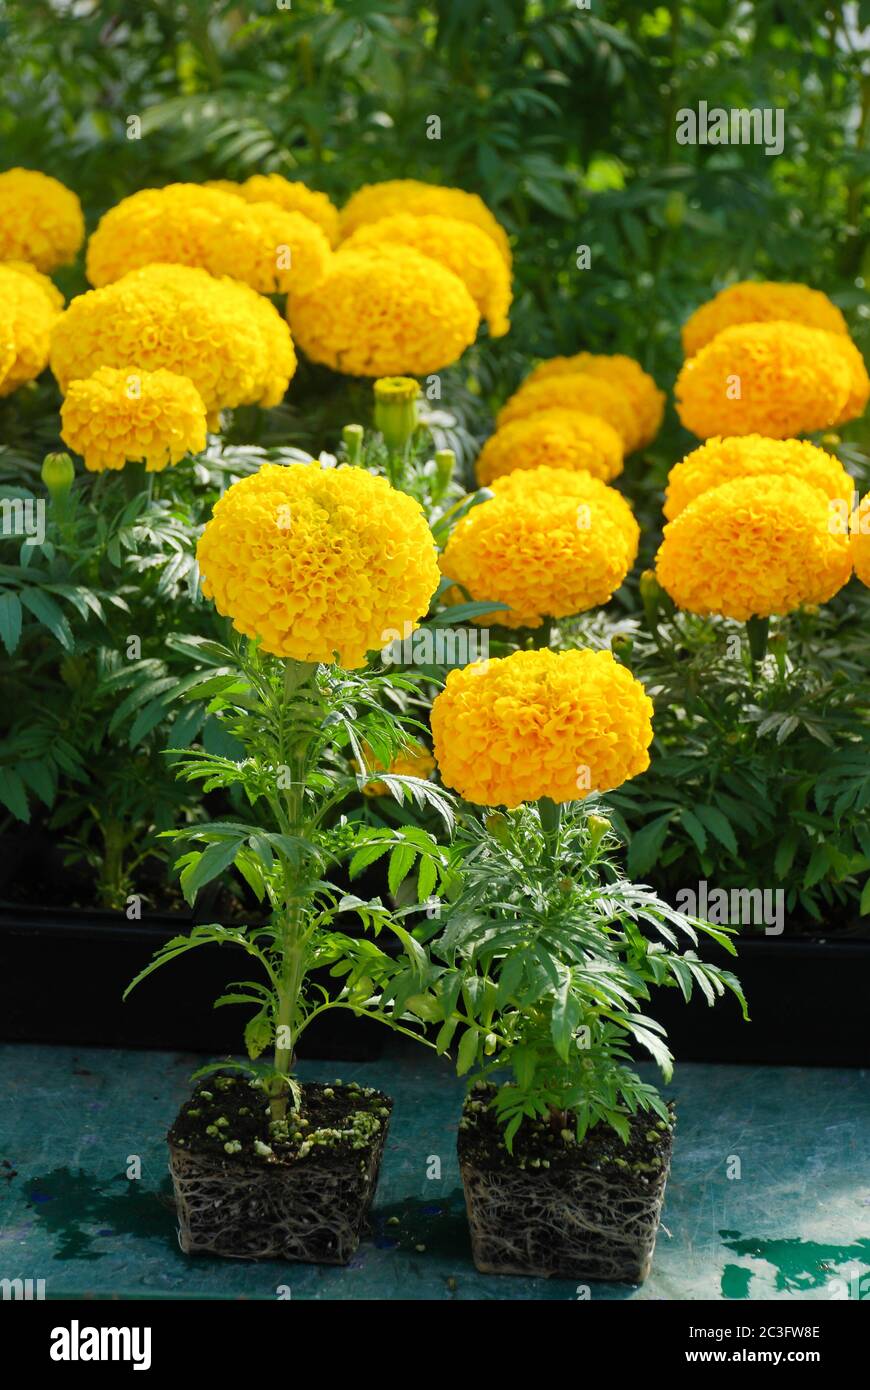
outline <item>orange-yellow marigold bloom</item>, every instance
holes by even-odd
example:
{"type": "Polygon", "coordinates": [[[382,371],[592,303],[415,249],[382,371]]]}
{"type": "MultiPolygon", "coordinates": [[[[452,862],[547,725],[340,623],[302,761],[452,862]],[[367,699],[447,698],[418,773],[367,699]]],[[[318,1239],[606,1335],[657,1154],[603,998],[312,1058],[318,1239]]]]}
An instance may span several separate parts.
{"type": "Polygon", "coordinates": [[[851,519],[850,551],[856,577],[866,586],[870,588],[870,493],[868,493],[855,510],[851,519]]]}
{"type": "Polygon", "coordinates": [[[633,358],[620,354],[607,355],[581,352],[569,357],[557,357],[541,362],[526,379],[526,383],[567,375],[577,372],[596,377],[620,386],[630,399],[637,417],[639,438],[637,447],[644,447],[653,441],[661,426],[666,398],[653,379],[633,358]]]}
{"type": "Polygon", "coordinates": [[[298,212],[317,224],[325,234],[331,247],[336,247],[340,237],[339,212],[326,194],[309,188],[302,181],[289,180],[274,172],[268,175],[254,175],[238,186],[239,194],[249,202],[270,202],[287,211],[298,212]]]}
{"type": "Polygon", "coordinates": [[[309,293],[288,296],[287,313],[296,342],[309,358],[346,374],[371,377],[421,376],[454,363],[475,339],[479,321],[478,309],[461,280],[450,271],[412,248],[376,245],[369,248],[336,252],[329,276],[309,293]]]}
{"type": "Polygon", "coordinates": [[[118,470],[128,462],[144,461],[147,472],[161,470],[180,461],[188,452],[199,452],[206,446],[206,413],[204,403],[190,379],[165,370],[146,372],[133,367],[122,370],[103,366],[90,377],[71,382],[61,409],[61,439],[82,456],[89,471],[118,470]]]}
{"type": "Polygon", "coordinates": [[[678,414],[684,426],[702,438],[756,433],[778,439],[829,427],[841,419],[855,390],[854,371],[838,335],[792,323],[771,322],[738,325],[724,330],[683,365],[675,387],[678,414]]]}
{"type": "Polygon", "coordinates": [[[467,800],[480,805],[512,807],[547,796],[558,804],[583,798],[591,792],[611,790],[644,771],[649,765],[653,707],[641,684],[608,651],[572,650],[558,653],[546,650],[522,651],[448,673],[445,689],[434,700],[431,715],[435,757],[444,782],[467,800]]]}
{"type": "Polygon", "coordinates": [[[324,232],[304,214],[284,210],[269,202],[250,203],[212,188],[181,183],[158,189],[145,189],[124,199],[104,215],[88,243],[87,274],[92,284],[99,288],[118,279],[128,271],[157,262],[200,267],[217,276],[227,275],[262,293],[285,292],[294,287],[302,291],[312,288],[327,272],[332,254],[324,232]]]}
{"type": "Polygon", "coordinates": [[[629,452],[638,446],[640,438],[639,422],[628,395],[622,386],[585,373],[576,372],[561,376],[551,376],[523,384],[505,404],[497,416],[498,429],[511,422],[553,408],[576,410],[599,417],[611,425],[621,437],[625,452],[629,452]]]}
{"type": "Polygon", "coordinates": [[[460,189],[429,184],[411,179],[398,179],[363,186],[352,195],[340,213],[342,236],[347,237],[360,226],[399,213],[418,215],[434,214],[469,222],[481,228],[496,243],[509,269],[512,263],[508,235],[479,196],[460,189]]]}
{"type": "Polygon", "coordinates": [[[830,499],[822,490],[794,476],[739,477],[699,495],[665,526],[664,538],[656,559],[656,577],[678,607],[700,615],[717,614],[737,620],[786,614],[803,605],[827,602],[848,580],[851,568],[848,536],[837,529],[830,499]]]}
{"type": "Polygon", "coordinates": [[[79,198],[59,181],[38,171],[15,168],[0,173],[0,261],[27,261],[44,273],[74,260],[84,237],[84,221],[79,198]]]}
{"type": "Polygon", "coordinates": [[[481,486],[488,486],[494,479],[521,469],[532,469],[544,466],[588,473],[607,482],[623,471],[623,442],[617,431],[603,419],[580,411],[553,408],[540,411],[502,426],[485,442],[476,464],[477,479],[481,486]]]}
{"type": "Polygon", "coordinates": [[[870,394],[870,381],[863,356],[851,338],[841,335],[830,335],[830,343],[844,358],[850,373],[850,386],[847,401],[834,424],[842,424],[860,417],[864,413],[870,394]]]}
{"type": "Polygon", "coordinates": [[[530,471],[519,471],[494,480],[494,497],[472,508],[454,529],[440,562],[444,575],[464,587],[475,601],[491,600],[508,605],[508,611],[496,610],[475,620],[480,623],[517,627],[539,627],[545,617],[564,618],[607,602],[625,578],[637,555],[639,529],[627,501],[619,493],[588,473],[541,467],[530,471]]]}
{"type": "Polygon", "coordinates": [[[473,223],[431,214],[418,216],[404,212],[361,226],[344,242],[344,249],[350,250],[394,243],[414,248],[454,273],[462,280],[478,308],[480,315],[487,320],[491,337],[503,336],[509,329],[509,311],[512,299],[510,273],[504,260],[491,238],[473,223]]]}
{"type": "Polygon", "coordinates": [[[724,329],[738,324],[776,321],[791,322],[840,334],[848,335],[848,328],[841,312],[825,294],[799,283],[744,281],[727,287],[697,309],[682,327],[683,350],[687,357],[693,356],[724,329]]]}
{"type": "Polygon", "coordinates": [[[4,345],[2,356],[6,363],[5,370],[0,377],[0,396],[8,395],[23,384],[38,377],[48,363],[51,332],[60,315],[63,303],[61,294],[49,279],[27,262],[0,263],[0,307],[4,322],[4,345]]]}
{"type": "Polygon", "coordinates": [[[356,467],[322,468],[316,464],[269,465],[233,484],[217,503],[196,550],[203,577],[203,591],[241,634],[259,638],[266,652],[306,662],[338,663],[347,668],[363,667],[368,652],[382,648],[394,632],[410,631],[425,612],[439,579],[433,538],[419,503],[384,480],[356,467]]]}
{"type": "Polygon", "coordinates": [[[807,441],[771,439],[760,435],[745,435],[725,439],[714,437],[690,453],[670,470],[664,508],[665,517],[671,521],[697,496],[736,478],[760,475],[794,477],[819,488],[830,498],[841,498],[851,502],[854,484],[851,477],[836,457],[807,441]]]}
{"type": "Polygon", "coordinates": [[[53,328],[50,365],[64,392],[70,381],[92,375],[101,365],[124,369],[134,362],[147,372],[163,368],[191,379],[207,407],[210,423],[215,423],[219,409],[246,404],[275,405],[282,399],[297,365],[289,330],[274,305],[242,283],[228,278],[216,279],[203,270],[186,266],[154,264],[132,272],[110,285],[75,298],[53,328]]]}

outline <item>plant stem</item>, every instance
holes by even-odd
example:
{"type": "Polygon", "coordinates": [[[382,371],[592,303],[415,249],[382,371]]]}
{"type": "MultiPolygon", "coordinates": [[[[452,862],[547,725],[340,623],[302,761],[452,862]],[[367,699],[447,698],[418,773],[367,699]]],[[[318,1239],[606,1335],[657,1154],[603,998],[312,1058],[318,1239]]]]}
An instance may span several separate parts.
{"type": "MultiPolygon", "coordinates": [[[[294,1026],[299,996],[304,979],[303,907],[300,871],[295,874],[285,865],[285,902],[280,914],[281,926],[281,959],[278,990],[278,1009],[276,1018],[275,1071],[280,1074],[275,1082],[270,1101],[271,1119],[280,1122],[285,1120],[288,1104],[289,1086],[286,1079],[292,1067],[295,1044],[294,1026]]],[[[281,707],[279,712],[277,746],[279,764],[286,765],[290,773],[289,785],[285,789],[287,834],[300,837],[304,827],[304,793],[306,770],[306,758],[310,737],[304,712],[299,728],[296,715],[304,705],[305,690],[316,666],[287,659],[285,663],[281,707]],[[288,722],[290,726],[290,746],[285,748],[285,732],[288,722]]]]}
{"type": "Polygon", "coordinates": [[[754,667],[763,660],[766,654],[769,628],[769,618],[751,617],[746,624],[751,659],[754,667]]]}

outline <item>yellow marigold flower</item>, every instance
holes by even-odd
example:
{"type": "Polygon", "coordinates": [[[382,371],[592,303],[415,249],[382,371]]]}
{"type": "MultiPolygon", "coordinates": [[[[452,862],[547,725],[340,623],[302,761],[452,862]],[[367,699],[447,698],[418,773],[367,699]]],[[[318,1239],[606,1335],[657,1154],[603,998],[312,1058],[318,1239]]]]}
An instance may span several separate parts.
{"type": "Polygon", "coordinates": [[[359,249],[385,243],[394,243],[412,247],[452,271],[463,281],[483,318],[487,320],[491,337],[503,336],[509,329],[509,311],[512,299],[510,271],[491,238],[474,224],[443,216],[402,213],[361,226],[345,241],[343,249],[359,249]]]}
{"type": "Polygon", "coordinates": [[[86,261],[88,278],[97,288],[113,282],[130,270],[157,262],[200,267],[216,275],[227,275],[262,293],[285,292],[293,287],[305,292],[325,276],[332,256],[328,241],[321,229],[307,217],[266,202],[250,203],[215,189],[180,183],[157,189],[145,189],[124,199],[104,215],[89,241],[86,261]]]}
{"type": "Polygon", "coordinates": [[[375,246],[363,250],[337,251],[328,277],[309,294],[288,296],[287,312],[295,341],[309,358],[347,374],[361,376],[421,376],[454,363],[475,339],[479,321],[477,308],[460,278],[412,248],[375,246]]]}
{"type": "Polygon", "coordinates": [[[5,306],[0,308],[0,388],[16,360],[17,355],[12,315],[5,306]]]}
{"type": "Polygon", "coordinates": [[[145,461],[147,471],[159,471],[180,461],[189,452],[199,452],[206,446],[206,411],[202,400],[190,379],[165,370],[148,371],[102,367],[88,378],[71,382],[61,409],[62,440],[82,456],[89,471],[121,469],[127,462],[145,461]]]}
{"type": "Polygon", "coordinates": [[[219,409],[245,404],[276,405],[283,397],[296,364],[290,332],[272,303],[241,283],[227,278],[217,280],[200,268],[155,264],[133,271],[107,287],[88,292],[74,299],[53,328],[50,365],[64,392],[72,380],[90,376],[102,365],[125,369],[133,361],[146,372],[163,368],[191,379],[209,411],[209,424],[216,424],[219,409]]]}
{"type": "Polygon", "coordinates": [[[841,419],[854,389],[853,369],[836,335],[792,323],[772,322],[738,325],[724,330],[683,365],[675,386],[677,411],[684,426],[700,437],[755,434],[779,439],[828,427],[841,419]]]}
{"type": "Polygon", "coordinates": [[[582,649],[558,653],[547,650],[524,651],[448,673],[445,689],[434,700],[431,715],[435,757],[445,784],[478,805],[512,807],[547,796],[558,804],[583,798],[591,792],[612,790],[649,767],[653,707],[642,686],[609,652],[582,649]]]}
{"type": "Polygon", "coordinates": [[[439,579],[433,538],[419,503],[384,480],[356,467],[322,468],[316,464],[268,465],[232,485],[216,505],[197,547],[197,557],[204,577],[203,591],[241,634],[259,638],[266,652],[307,662],[337,663],[349,669],[365,665],[367,652],[382,648],[393,633],[408,631],[426,611],[439,579]]]}
{"type": "Polygon", "coordinates": [[[525,382],[503,406],[497,417],[498,429],[513,421],[533,415],[538,412],[555,408],[579,411],[603,419],[615,429],[620,436],[626,453],[637,447],[640,441],[639,422],[628,395],[622,386],[584,373],[577,372],[566,375],[548,377],[531,382],[525,382]]]}
{"type": "Polygon", "coordinates": [[[331,247],[336,247],[340,238],[339,211],[325,194],[311,189],[299,181],[289,180],[278,174],[253,175],[237,188],[240,193],[249,203],[270,202],[287,211],[298,212],[317,224],[325,234],[331,247]]]}
{"type": "Polygon", "coordinates": [[[556,376],[564,376],[577,372],[596,377],[620,386],[630,399],[638,419],[639,438],[637,447],[644,447],[653,441],[661,426],[666,398],[653,379],[633,358],[620,354],[607,355],[582,352],[569,357],[557,357],[541,362],[526,379],[526,384],[556,376]]]}
{"type": "Polygon", "coordinates": [[[844,408],[834,423],[839,424],[858,418],[863,414],[870,396],[870,382],[863,356],[851,338],[840,335],[829,335],[831,346],[843,355],[850,373],[850,385],[849,394],[844,408]]]}
{"type": "Polygon", "coordinates": [[[509,605],[508,611],[496,610],[475,620],[480,623],[516,627],[539,627],[545,617],[563,618],[607,602],[625,578],[637,555],[639,530],[628,503],[619,493],[588,473],[541,467],[530,471],[522,470],[494,480],[494,497],[472,508],[454,529],[441,560],[442,573],[465,588],[475,601],[491,600],[509,605]]]}
{"type": "Polygon", "coordinates": [[[398,179],[363,186],[352,195],[340,214],[342,236],[347,237],[360,226],[400,213],[409,213],[416,216],[432,214],[468,222],[480,228],[495,242],[509,269],[511,265],[511,253],[507,234],[478,195],[456,188],[434,185],[411,179],[398,179]]]}
{"type": "Polygon", "coordinates": [[[607,482],[623,472],[623,442],[617,431],[603,419],[575,410],[551,408],[503,425],[485,442],[476,464],[477,479],[481,486],[488,486],[494,479],[521,469],[532,469],[544,466],[588,473],[607,482]]]}
{"type": "Polygon", "coordinates": [[[0,263],[0,304],[3,312],[5,332],[5,349],[2,355],[7,364],[0,383],[0,396],[8,395],[24,383],[37,378],[48,363],[51,332],[60,315],[63,299],[53,283],[30,264],[22,262],[0,263]],[[12,359],[8,355],[10,346],[13,350],[12,359]]]}
{"type": "Polygon", "coordinates": [[[697,496],[736,478],[760,475],[794,477],[819,488],[831,499],[842,498],[851,501],[854,481],[835,456],[807,441],[771,439],[760,435],[745,435],[725,439],[714,437],[690,453],[670,470],[664,508],[665,517],[671,521],[697,496]]]}
{"type": "Polygon", "coordinates": [[[803,605],[826,602],[847,582],[851,569],[848,538],[832,525],[831,499],[819,488],[793,475],[739,477],[700,494],[666,525],[656,562],[656,577],[678,607],[700,615],[717,614],[737,620],[786,614],[803,605]]]}
{"type": "Polygon", "coordinates": [[[870,493],[868,493],[855,510],[851,519],[850,551],[856,577],[866,586],[870,588],[870,493]]]}
{"type": "MultiPolygon", "coordinates": [[[[419,742],[415,741],[393,758],[387,767],[372,755],[371,750],[365,745],[364,750],[368,767],[373,771],[384,771],[396,776],[408,776],[426,780],[430,778],[435,769],[435,761],[427,748],[419,742]]],[[[388,794],[388,786],[382,781],[368,781],[363,788],[364,795],[371,797],[378,797],[388,794]]]]}
{"type": "Polygon", "coordinates": [[[721,291],[694,312],[683,326],[682,337],[684,352],[687,357],[693,356],[724,329],[738,324],[783,321],[846,335],[848,328],[841,312],[825,294],[800,283],[760,282],[746,281],[734,284],[721,291]]]}
{"type": "Polygon", "coordinates": [[[40,172],[17,168],[0,173],[0,261],[27,261],[44,273],[74,260],[84,237],[84,221],[79,198],[59,181],[40,172]]]}
{"type": "Polygon", "coordinates": [[[242,189],[242,185],[238,182],[226,179],[215,179],[204,181],[201,186],[204,188],[214,190],[227,195],[243,198],[242,189]]]}

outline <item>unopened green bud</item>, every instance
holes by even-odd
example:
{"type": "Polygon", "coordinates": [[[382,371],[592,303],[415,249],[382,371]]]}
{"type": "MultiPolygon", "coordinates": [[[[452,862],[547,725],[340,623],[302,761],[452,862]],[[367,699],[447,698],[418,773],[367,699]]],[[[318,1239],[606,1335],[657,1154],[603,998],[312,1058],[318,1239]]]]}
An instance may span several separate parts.
{"type": "Polygon", "coordinates": [[[586,825],[589,836],[590,849],[594,854],[605,835],[612,829],[612,824],[607,818],[591,813],[586,819],[586,825]]]}
{"type": "Polygon", "coordinates": [[[627,634],[617,633],[611,638],[611,649],[615,655],[619,656],[630,654],[634,644],[631,636],[627,634]]]}
{"type": "Polygon", "coordinates": [[[65,498],[69,491],[75,476],[75,470],[70,454],[63,452],[54,452],[45,456],[41,472],[42,480],[54,500],[65,498]]]}
{"type": "Polygon", "coordinates": [[[510,824],[506,816],[500,812],[493,812],[486,816],[484,823],[487,831],[502,845],[508,845],[510,837],[510,824]]]}
{"type": "Polygon", "coordinates": [[[364,436],[363,426],[352,423],[345,426],[341,432],[348,464],[356,466],[360,463],[364,436]]]}
{"type": "Polygon", "coordinates": [[[498,1045],[498,1036],[491,1032],[486,1035],[484,1043],[484,1051],[485,1055],[490,1056],[494,1054],[498,1045]]]}
{"type": "Polygon", "coordinates": [[[450,484],[455,466],[456,460],[454,451],[450,449],[442,449],[435,452],[436,486],[436,497],[443,496],[450,484]]]}
{"type": "Polygon", "coordinates": [[[418,382],[410,377],[387,377],[376,380],[374,384],[375,404],[374,413],[375,427],[381,434],[388,449],[396,451],[403,449],[415,431],[418,423],[417,402],[420,391],[418,382]]]}

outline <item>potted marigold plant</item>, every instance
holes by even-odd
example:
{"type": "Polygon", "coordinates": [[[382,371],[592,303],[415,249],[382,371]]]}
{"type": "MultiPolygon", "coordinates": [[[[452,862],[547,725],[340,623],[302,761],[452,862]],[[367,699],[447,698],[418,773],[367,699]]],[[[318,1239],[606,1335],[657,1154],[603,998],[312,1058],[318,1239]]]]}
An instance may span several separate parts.
{"type": "Polygon", "coordinates": [[[653,984],[671,985],[688,999],[697,985],[710,1002],[730,988],[746,1007],[736,977],[699,960],[694,948],[703,934],[734,952],[728,932],[677,912],[648,889],[625,880],[613,856],[617,841],[595,797],[647,768],[652,706],[642,687],[608,652],[531,650],[451,673],[431,712],[435,755],[445,782],[487,813],[467,816],[459,835],[459,885],[444,908],[431,952],[444,964],[437,988],[442,1024],[436,1045],[443,1051],[455,1042],[458,1071],[473,1080],[461,1119],[458,1146],[475,1262],[480,1271],[642,1282],[650,1267],[671,1155],[674,1114],[652,1085],[642,1080],[631,1062],[634,1044],[646,1049],[669,1079],[673,1062],[661,1026],[642,1010],[653,984]]]}
{"type": "MultiPolygon", "coordinates": [[[[300,1084],[293,1074],[297,1048],[311,1022],[329,1010],[347,1009],[402,1030],[425,1013],[426,955],[400,920],[405,913],[343,893],[328,877],[336,866],[392,852],[390,884],[395,889],[419,861],[426,897],[440,878],[445,853],[417,826],[375,830],[342,817],[342,802],[366,783],[366,766],[389,767],[411,740],[388,701],[404,678],[371,676],[361,669],[388,631],[421,617],[439,581],[432,538],[418,503],[362,469],[267,465],[232,485],[217,504],[197,548],[206,593],[244,638],[229,646],[199,640],[208,664],[181,682],[191,699],[205,696],[241,751],[236,759],[191,749],[178,757],[181,777],[230,790],[241,809],[236,818],[186,828],[175,837],[193,846],[178,859],[187,899],[233,864],[267,911],[253,927],[206,924],[168,942],[135,982],[183,953],[210,943],[235,945],[259,968],[260,979],[240,981],[216,1003],[249,1008],[244,1034],[251,1065],[207,1067],[168,1133],[182,1249],[242,1257],[345,1262],[355,1250],[376,1180],[392,1103],[385,1095],[357,1086],[300,1084]],[[403,951],[391,955],[375,939],[384,927],[397,937],[403,951]],[[325,968],[339,981],[332,991],[310,977],[325,968]],[[354,915],[368,931],[352,937],[346,925],[354,915]]],[[[447,806],[443,795],[423,779],[380,774],[395,793],[447,806]]]]}

